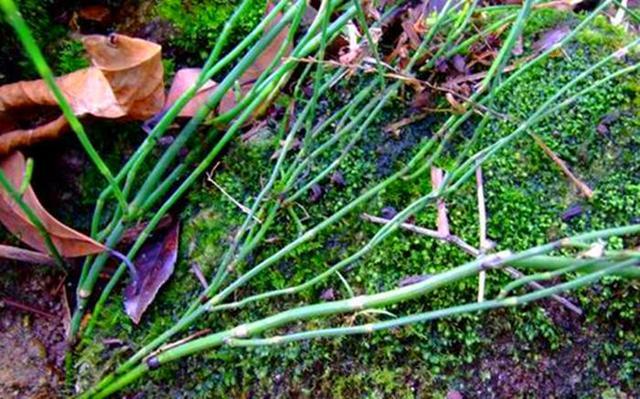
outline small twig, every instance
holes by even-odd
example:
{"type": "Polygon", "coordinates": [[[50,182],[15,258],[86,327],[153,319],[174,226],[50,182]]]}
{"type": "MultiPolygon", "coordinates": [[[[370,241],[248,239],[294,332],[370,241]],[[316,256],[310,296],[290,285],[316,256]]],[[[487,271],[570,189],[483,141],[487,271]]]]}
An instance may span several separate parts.
{"type": "Polygon", "coordinates": [[[208,334],[212,331],[210,328],[207,328],[196,332],[184,338],[177,341],[172,342],[162,346],[155,351],[148,355],[147,358],[151,358],[165,351],[170,349],[181,345],[201,336],[208,334]]]}
{"type": "Polygon", "coordinates": [[[404,127],[412,124],[422,120],[426,118],[431,115],[431,112],[422,112],[424,113],[415,114],[408,117],[403,118],[384,127],[383,131],[387,133],[391,133],[396,131],[404,127]]]}
{"type": "Polygon", "coordinates": [[[251,216],[258,223],[262,224],[262,222],[259,218],[252,214],[250,209],[238,201],[234,198],[221,186],[212,178],[213,173],[220,163],[218,162],[208,174],[207,172],[207,180],[217,188],[225,196],[234,204],[239,208],[246,214],[251,216]]]}
{"type": "Polygon", "coordinates": [[[197,263],[191,263],[191,268],[194,274],[204,288],[205,289],[209,288],[208,287],[208,283],[202,271],[197,263]]]}
{"type": "MultiPolygon", "coordinates": [[[[450,231],[449,226],[446,205],[443,198],[439,197],[437,200],[437,229],[439,234],[445,237],[450,235],[450,231]]],[[[431,167],[431,182],[433,190],[440,190],[443,182],[443,170],[436,167],[431,167]]]]}
{"type": "MultiPolygon", "coordinates": [[[[582,310],[564,297],[557,295],[553,295],[552,298],[566,307],[570,310],[579,315],[583,314],[582,310]]],[[[505,271],[515,278],[520,278],[524,277],[524,274],[512,267],[505,267],[505,271]]],[[[528,284],[532,287],[537,290],[541,290],[547,288],[537,282],[531,280],[528,284]]]]}
{"type": "MultiPolygon", "coordinates": [[[[477,195],[478,207],[479,233],[479,241],[480,251],[483,252],[488,249],[488,245],[486,233],[486,211],[483,184],[483,179],[482,170],[480,166],[476,170],[477,195]]],[[[482,302],[484,298],[486,279],[486,271],[482,270],[479,274],[478,293],[478,302],[482,302]]]]}
{"type": "Polygon", "coordinates": [[[532,132],[530,134],[533,138],[536,143],[542,148],[546,155],[550,157],[562,171],[576,187],[586,198],[591,199],[593,196],[593,191],[583,182],[574,175],[563,160],[554,153],[544,142],[539,136],[532,132]]]}
{"type": "MultiPolygon", "coordinates": [[[[428,229],[407,223],[403,223],[398,225],[405,230],[451,243],[457,246],[471,256],[478,257],[482,255],[480,250],[470,245],[459,237],[454,235],[450,235],[445,237],[434,230],[428,229]]],[[[566,299],[554,293],[551,297],[555,300],[580,316],[584,313],[581,310],[566,299]]],[[[391,220],[370,215],[365,213],[361,215],[361,218],[366,221],[381,224],[387,224],[391,220]]],[[[531,281],[528,285],[535,290],[546,288],[541,285],[531,281]]],[[[522,273],[511,267],[505,267],[505,271],[512,275],[516,275],[516,273],[522,273]]]]}
{"type": "Polygon", "coordinates": [[[0,303],[6,305],[11,306],[18,309],[36,314],[49,318],[56,318],[53,314],[40,310],[28,305],[6,298],[0,299],[0,303]]]}

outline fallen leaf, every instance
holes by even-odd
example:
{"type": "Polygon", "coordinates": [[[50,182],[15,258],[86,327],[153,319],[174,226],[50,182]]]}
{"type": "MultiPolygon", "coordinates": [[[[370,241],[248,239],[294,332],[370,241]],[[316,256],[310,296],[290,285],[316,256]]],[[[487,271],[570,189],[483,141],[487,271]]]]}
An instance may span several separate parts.
{"type": "Polygon", "coordinates": [[[583,196],[591,200],[594,194],[591,188],[585,183],[573,174],[573,173],[563,160],[550,149],[546,144],[537,134],[531,133],[531,135],[536,143],[545,153],[548,156],[552,159],[565,175],[574,185],[583,196]]]}
{"type": "MultiPolygon", "coordinates": [[[[49,233],[54,245],[60,254],[65,257],[76,257],[103,252],[106,248],[101,244],[61,223],[45,210],[36,196],[31,186],[29,186],[22,197],[23,201],[27,204],[41,221],[44,227],[49,233]]],[[[0,222],[14,235],[28,245],[44,253],[49,253],[44,240],[37,229],[4,189],[0,189],[0,222]]],[[[15,152],[0,161],[0,167],[13,187],[20,187],[23,179],[25,168],[25,159],[21,152],[15,152]]]]}
{"type": "Polygon", "coordinates": [[[109,8],[103,5],[90,5],[80,8],[77,12],[78,16],[84,20],[96,22],[101,24],[105,24],[109,21],[111,16],[111,12],[109,8]]]}
{"type": "Polygon", "coordinates": [[[554,0],[548,2],[534,5],[533,8],[536,9],[546,8],[553,9],[561,11],[572,11],[576,5],[578,5],[585,0],[554,0]]]}
{"type": "MultiPolygon", "coordinates": [[[[285,27],[271,42],[256,59],[252,65],[242,74],[238,81],[241,96],[246,95],[260,77],[264,73],[274,60],[280,48],[287,38],[289,30],[285,27]]],[[[177,72],[168,94],[166,102],[163,108],[164,112],[171,107],[184,92],[195,83],[202,70],[198,68],[184,68],[177,72]]],[[[179,115],[183,117],[193,117],[201,106],[205,104],[210,95],[214,92],[217,86],[216,82],[210,80],[205,83],[191,100],[183,108],[179,115]]],[[[231,88],[223,97],[218,106],[217,113],[223,114],[233,109],[236,105],[236,94],[231,88]]],[[[265,30],[266,32],[279,22],[282,15],[278,15],[265,30]]],[[[267,100],[255,114],[259,114],[271,103],[267,100]]],[[[284,52],[285,57],[289,55],[293,49],[290,43],[284,52]]],[[[273,7],[271,2],[267,8],[268,13],[273,7]]]]}
{"type": "Polygon", "coordinates": [[[177,258],[179,231],[179,224],[177,223],[171,227],[162,241],[147,244],[141,249],[140,254],[135,261],[136,275],[125,289],[124,294],[125,299],[124,303],[126,312],[135,324],[139,323],[142,316],[145,311],[155,298],[159,290],[166,282],[173,272],[177,258]]]}
{"type": "Polygon", "coordinates": [[[55,262],[53,258],[45,254],[16,247],[4,245],[0,245],[0,258],[16,260],[17,261],[29,263],[51,265],[55,265],[55,262]]]}
{"type": "MultiPolygon", "coordinates": [[[[139,120],[145,120],[161,110],[164,103],[163,67],[161,61],[161,46],[151,42],[118,34],[85,36],[82,40],[93,66],[76,71],[55,79],[76,116],[92,115],[103,118],[123,118],[139,120]]],[[[14,109],[57,106],[57,101],[43,80],[15,82],[0,87],[0,114],[9,115],[14,109]]],[[[66,123],[59,118],[42,126],[30,129],[9,132],[0,136],[0,153],[7,154],[14,148],[57,136],[66,127],[66,123]],[[16,139],[16,135],[28,135],[30,138],[16,139]]]]}
{"type": "Polygon", "coordinates": [[[524,53],[523,42],[523,37],[524,36],[520,35],[516,38],[516,41],[512,49],[512,54],[515,56],[519,56],[523,54],[524,53]]]}
{"type": "Polygon", "coordinates": [[[536,51],[543,52],[553,47],[557,43],[559,42],[570,33],[570,28],[567,26],[559,26],[547,31],[543,33],[537,41],[533,43],[532,48],[536,51]]]}
{"type": "Polygon", "coordinates": [[[464,57],[458,54],[457,54],[453,56],[452,62],[453,66],[457,72],[464,74],[468,73],[467,72],[466,62],[464,57]]]}
{"type": "MultiPolygon", "coordinates": [[[[167,95],[164,111],[171,107],[185,91],[195,84],[202,70],[201,68],[185,68],[178,70],[167,95]]],[[[179,115],[183,117],[193,117],[201,107],[205,104],[207,100],[213,93],[217,87],[217,83],[209,79],[196,93],[194,97],[184,106],[179,115]]],[[[233,95],[232,91],[230,94],[233,95]]]]}

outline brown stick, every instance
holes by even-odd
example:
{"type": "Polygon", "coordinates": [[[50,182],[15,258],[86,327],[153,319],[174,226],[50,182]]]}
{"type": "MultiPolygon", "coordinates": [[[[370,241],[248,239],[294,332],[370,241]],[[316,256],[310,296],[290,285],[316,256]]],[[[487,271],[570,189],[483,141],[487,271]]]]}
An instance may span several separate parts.
{"type": "Polygon", "coordinates": [[[589,199],[593,198],[593,191],[583,182],[573,174],[564,161],[551,150],[544,142],[539,136],[534,133],[530,133],[533,138],[538,145],[542,148],[546,155],[550,157],[568,178],[585,197],[589,199]]]}
{"type": "Polygon", "coordinates": [[[0,299],[0,303],[25,311],[40,315],[49,318],[56,318],[53,314],[43,311],[13,300],[5,298],[0,299]]]}
{"type": "MultiPolygon", "coordinates": [[[[489,249],[486,234],[486,210],[483,183],[482,169],[479,165],[476,171],[477,194],[479,221],[479,241],[480,251],[483,252],[489,249]]],[[[484,296],[486,281],[486,271],[482,270],[479,274],[478,291],[478,302],[484,301],[484,296]]]]}
{"type": "MultiPolygon", "coordinates": [[[[450,231],[446,205],[443,198],[437,198],[437,225],[438,233],[442,236],[450,236],[450,231]]],[[[431,180],[432,186],[434,191],[440,189],[442,185],[443,179],[443,170],[436,167],[431,167],[431,180]]]]}

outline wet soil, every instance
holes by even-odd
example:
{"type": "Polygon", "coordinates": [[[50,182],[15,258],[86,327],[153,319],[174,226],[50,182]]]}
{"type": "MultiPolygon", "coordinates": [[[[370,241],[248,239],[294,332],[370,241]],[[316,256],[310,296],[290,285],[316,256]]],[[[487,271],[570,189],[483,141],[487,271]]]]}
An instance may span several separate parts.
{"type": "Polygon", "coordinates": [[[0,398],[50,398],[59,396],[64,382],[62,370],[66,348],[65,333],[68,322],[68,307],[66,303],[63,273],[38,271],[32,266],[24,264],[10,264],[4,262],[0,265],[3,275],[0,287],[0,398]]]}

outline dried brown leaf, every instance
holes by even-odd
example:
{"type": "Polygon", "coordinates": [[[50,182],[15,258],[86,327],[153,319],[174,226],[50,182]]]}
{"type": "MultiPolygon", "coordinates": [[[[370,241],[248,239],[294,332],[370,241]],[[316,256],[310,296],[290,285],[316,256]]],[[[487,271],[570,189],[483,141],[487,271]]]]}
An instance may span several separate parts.
{"type": "Polygon", "coordinates": [[[16,260],[17,261],[29,263],[51,265],[55,265],[54,259],[48,255],[38,252],[28,250],[21,248],[10,246],[4,245],[0,245],[0,258],[16,260]]]}
{"type": "Polygon", "coordinates": [[[535,51],[539,52],[543,52],[551,48],[569,34],[571,30],[568,26],[558,26],[543,33],[537,41],[533,43],[532,47],[535,51]]]}
{"type": "MultiPolygon", "coordinates": [[[[164,103],[163,67],[161,61],[161,47],[155,43],[122,35],[114,34],[108,36],[96,35],[85,36],[82,41],[93,65],[55,79],[76,116],[92,115],[104,118],[122,118],[145,120],[160,111],[164,103]]],[[[37,107],[57,106],[57,101],[43,80],[15,82],[0,87],[0,113],[3,120],[10,119],[10,112],[22,108],[34,108],[37,114],[37,107]]],[[[5,154],[20,146],[24,146],[43,140],[57,137],[67,125],[65,121],[58,119],[33,129],[14,130],[0,136],[0,153],[5,154]],[[29,136],[24,138],[16,137],[22,135],[29,136]]],[[[11,126],[7,122],[2,126],[11,126]]]]}
{"type": "MultiPolygon", "coordinates": [[[[285,41],[289,32],[288,28],[284,28],[264,50],[238,80],[238,84],[240,88],[240,95],[244,96],[248,93],[260,76],[264,73],[274,60],[280,48],[285,41]]],[[[180,96],[190,87],[196,82],[198,77],[202,70],[199,68],[184,68],[177,72],[169,92],[164,108],[165,110],[175,103],[180,96]]],[[[206,103],[207,99],[215,90],[217,86],[216,82],[209,80],[203,86],[189,102],[188,102],[179,115],[185,117],[190,117],[194,116],[199,108],[206,103]]],[[[218,114],[223,114],[233,109],[236,105],[236,95],[231,88],[223,97],[217,109],[218,114]]],[[[267,31],[279,22],[281,17],[279,14],[265,31],[267,31]]],[[[261,114],[266,108],[270,102],[266,101],[255,114],[261,114]]],[[[290,43],[284,53],[285,56],[289,55],[293,49],[290,43]]],[[[273,7],[269,4],[268,11],[273,7]]]]}
{"type": "MultiPolygon", "coordinates": [[[[61,223],[45,210],[34,193],[30,185],[25,192],[22,199],[32,210],[41,221],[43,225],[50,235],[54,245],[61,255],[65,257],[76,257],[103,252],[106,248],[101,244],[61,223]]],[[[14,235],[25,243],[43,253],[47,254],[48,250],[44,240],[37,229],[4,189],[0,189],[0,222],[14,235]]],[[[15,187],[20,187],[23,179],[25,168],[25,158],[20,152],[15,152],[0,161],[0,166],[10,183],[15,187]]]]}

